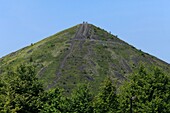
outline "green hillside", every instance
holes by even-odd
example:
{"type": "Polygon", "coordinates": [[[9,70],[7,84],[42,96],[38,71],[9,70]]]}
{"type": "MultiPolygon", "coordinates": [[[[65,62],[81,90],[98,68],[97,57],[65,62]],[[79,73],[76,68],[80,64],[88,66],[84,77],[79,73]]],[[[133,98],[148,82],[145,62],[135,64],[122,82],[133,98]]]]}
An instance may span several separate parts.
{"type": "Polygon", "coordinates": [[[142,63],[145,67],[149,67],[153,65],[162,68],[166,73],[170,72],[170,65],[167,63],[155,57],[141,51],[121,40],[117,37],[106,31],[100,28],[93,25],[87,23],[83,23],[75,26],[66,30],[62,31],[34,44],[31,44],[28,46],[10,54],[0,59],[0,74],[3,75],[9,70],[14,69],[21,64],[26,63],[30,63],[36,67],[36,72],[39,79],[44,85],[44,88],[47,89],[57,86],[61,87],[67,90],[68,92],[78,84],[83,83],[89,83],[92,87],[92,89],[95,89],[94,92],[98,89],[100,84],[103,80],[109,76],[114,80],[117,80],[120,85],[127,77],[130,74],[142,63]]]}

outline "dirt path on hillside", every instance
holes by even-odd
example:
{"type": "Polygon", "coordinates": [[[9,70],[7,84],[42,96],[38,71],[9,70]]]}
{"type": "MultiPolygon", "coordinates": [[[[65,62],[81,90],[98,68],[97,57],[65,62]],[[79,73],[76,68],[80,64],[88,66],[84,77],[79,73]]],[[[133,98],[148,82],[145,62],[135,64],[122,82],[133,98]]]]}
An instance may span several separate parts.
{"type": "Polygon", "coordinates": [[[65,64],[67,59],[68,59],[68,58],[72,53],[75,43],[75,39],[78,40],[85,39],[86,36],[88,32],[88,24],[86,23],[85,23],[81,24],[81,25],[77,32],[75,36],[71,42],[71,45],[69,50],[66,54],[63,60],[60,65],[59,70],[57,73],[57,76],[61,75],[61,71],[65,64]]]}
{"type": "MultiPolygon", "coordinates": [[[[93,36],[89,36],[89,32],[90,28],[88,24],[89,23],[84,22],[83,25],[82,23],[76,33],[75,37],[71,40],[71,44],[70,48],[66,54],[63,60],[60,65],[59,70],[57,73],[58,78],[62,73],[61,72],[62,68],[63,69],[68,58],[72,53],[74,47],[76,42],[75,41],[75,40],[79,40],[80,42],[79,46],[80,48],[81,49],[83,45],[83,43],[87,40],[94,42],[105,43],[117,44],[121,44],[123,43],[115,42],[105,41],[93,39],[89,39],[86,37],[91,37],[93,36]]],[[[91,48],[87,48],[88,50],[91,48]]]]}
{"type": "Polygon", "coordinates": [[[67,60],[72,53],[75,45],[76,43],[75,39],[76,40],[80,40],[80,45],[81,47],[79,48],[82,48],[82,46],[88,34],[89,28],[90,30],[88,23],[83,22],[83,24],[81,24],[74,37],[71,41],[70,49],[65,53],[65,57],[64,58],[61,62],[58,70],[56,74],[57,76],[55,80],[54,80],[52,84],[49,85],[47,89],[48,89],[54,86],[58,80],[59,80],[61,75],[62,75],[62,70],[64,67],[67,61],[67,60]]]}
{"type": "MultiPolygon", "coordinates": [[[[117,44],[122,44],[118,42],[115,42],[105,41],[94,39],[92,38],[93,36],[94,35],[89,33],[90,29],[90,25],[88,23],[84,22],[82,23],[84,24],[81,24],[76,33],[74,37],[74,38],[71,39],[71,43],[70,48],[65,54],[64,56],[65,56],[61,62],[58,70],[56,73],[56,78],[53,82],[53,83],[48,86],[48,89],[54,86],[58,80],[59,80],[61,75],[62,75],[62,70],[64,67],[66,63],[68,58],[70,57],[72,53],[76,43],[77,43],[76,40],[80,41],[79,42],[79,49],[82,49],[84,42],[87,40],[91,42],[96,42],[106,44],[106,43],[117,44]],[[87,38],[90,37],[91,37],[91,38],[87,38]]],[[[87,47],[88,51],[87,56],[88,56],[92,55],[92,52],[91,43],[90,46],[87,47]]]]}

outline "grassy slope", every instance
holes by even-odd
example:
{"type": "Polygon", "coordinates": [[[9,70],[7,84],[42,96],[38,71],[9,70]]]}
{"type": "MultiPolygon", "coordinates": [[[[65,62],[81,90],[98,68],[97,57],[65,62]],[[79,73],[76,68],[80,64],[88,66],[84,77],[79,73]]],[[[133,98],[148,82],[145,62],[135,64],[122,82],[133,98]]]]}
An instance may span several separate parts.
{"type": "Polygon", "coordinates": [[[71,28],[58,33],[37,43],[33,44],[22,49],[16,52],[10,54],[0,59],[0,73],[5,75],[5,71],[11,68],[16,68],[20,64],[26,62],[32,62],[36,67],[37,75],[44,84],[44,87],[48,89],[57,85],[64,88],[68,91],[73,88],[79,83],[90,83],[93,89],[98,89],[99,85],[106,77],[106,76],[110,76],[114,79],[118,79],[120,84],[136,67],[138,67],[140,62],[144,63],[146,66],[155,65],[163,68],[166,72],[170,71],[169,65],[162,61],[150,55],[138,50],[126,43],[122,41],[115,36],[99,28],[89,24],[90,29],[88,34],[91,34],[90,40],[88,36],[85,40],[78,40],[70,41],[74,38],[75,34],[79,27],[78,25],[71,28]],[[67,55],[67,59],[64,63],[64,59],[67,55]]]}
{"type": "MultiPolygon", "coordinates": [[[[68,47],[69,49],[69,44],[66,42],[74,36],[78,26],[74,26],[74,27],[68,29],[64,31],[58,33],[45,39],[41,41],[26,47],[22,49],[12,53],[0,59],[0,65],[1,73],[2,73],[9,69],[16,69],[16,67],[23,63],[27,62],[31,62],[29,61],[32,60],[34,65],[36,66],[37,72],[38,73],[41,75],[40,70],[44,69],[52,65],[54,61],[59,60],[58,56],[60,56],[61,57],[64,52],[68,47]]],[[[60,64],[56,64],[54,65],[58,65],[60,64]]]]}

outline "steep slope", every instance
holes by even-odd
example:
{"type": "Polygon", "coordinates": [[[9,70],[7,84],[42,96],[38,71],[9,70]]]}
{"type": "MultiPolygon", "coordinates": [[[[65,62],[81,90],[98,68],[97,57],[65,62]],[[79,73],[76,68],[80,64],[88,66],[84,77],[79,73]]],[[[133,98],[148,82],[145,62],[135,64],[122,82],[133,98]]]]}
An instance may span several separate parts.
{"type": "Polygon", "coordinates": [[[42,82],[44,83],[44,87],[47,89],[54,87],[57,85],[66,89],[68,92],[78,84],[81,83],[87,83],[91,84],[92,88],[97,90],[101,82],[108,76],[112,77],[113,79],[117,79],[120,84],[128,75],[137,67],[142,63],[148,67],[152,65],[158,66],[167,72],[170,72],[170,65],[160,60],[155,57],[136,49],[132,46],[121,40],[117,37],[100,28],[93,25],[87,23],[83,23],[58,33],[39,42],[31,45],[20,50],[16,52],[10,54],[0,59],[0,74],[3,75],[10,69],[13,68],[15,69],[20,64],[28,62],[32,63],[36,67],[37,75],[42,82]]]}

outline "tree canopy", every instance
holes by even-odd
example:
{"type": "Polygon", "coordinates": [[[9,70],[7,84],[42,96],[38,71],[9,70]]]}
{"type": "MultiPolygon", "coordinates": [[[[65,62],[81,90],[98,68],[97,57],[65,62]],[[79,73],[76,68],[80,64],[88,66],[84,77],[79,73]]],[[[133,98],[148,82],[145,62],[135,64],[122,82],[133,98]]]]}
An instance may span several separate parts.
{"type": "Polygon", "coordinates": [[[0,94],[0,98],[1,102],[0,111],[3,112],[7,113],[9,112],[26,113],[39,112],[39,108],[41,107],[38,102],[40,93],[44,92],[43,91],[43,86],[39,82],[37,77],[36,79],[34,67],[29,65],[22,65],[18,67],[16,71],[9,71],[8,74],[1,79],[1,85],[0,90],[1,88],[0,94]]]}
{"type": "Polygon", "coordinates": [[[129,112],[130,110],[130,108],[134,111],[132,112],[138,112],[157,113],[166,113],[170,112],[170,80],[169,76],[165,75],[159,68],[154,67],[153,66],[151,70],[146,70],[142,65],[135,73],[130,76],[130,81],[125,82],[121,89],[120,94],[120,100],[119,98],[120,106],[120,110],[124,111],[125,112],[129,112]],[[130,106],[130,101],[132,101],[132,105],[130,106]]]}
{"type": "Polygon", "coordinates": [[[116,83],[109,77],[105,80],[103,82],[100,89],[98,94],[94,94],[90,89],[90,86],[85,84],[78,85],[77,89],[73,91],[70,95],[65,95],[64,92],[65,90],[58,87],[48,90],[44,91],[43,86],[39,81],[36,75],[34,67],[30,65],[21,65],[14,71],[9,70],[5,76],[1,76],[0,83],[0,112],[5,113],[127,113],[131,112],[138,113],[136,112],[159,113],[170,113],[170,77],[166,74],[160,69],[156,67],[154,67],[147,69],[142,66],[138,69],[131,75],[129,76],[128,80],[123,83],[119,88],[116,83]]]}

